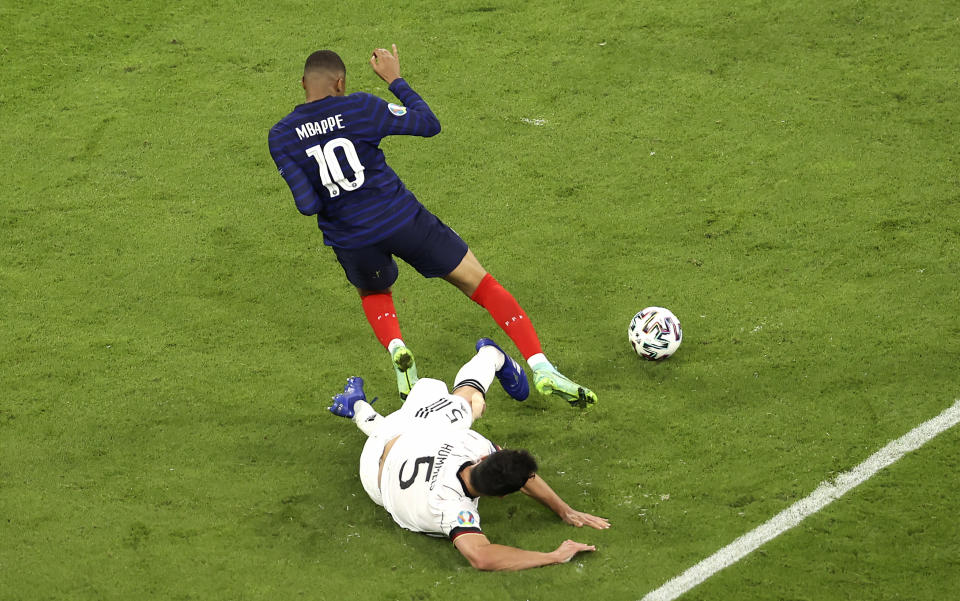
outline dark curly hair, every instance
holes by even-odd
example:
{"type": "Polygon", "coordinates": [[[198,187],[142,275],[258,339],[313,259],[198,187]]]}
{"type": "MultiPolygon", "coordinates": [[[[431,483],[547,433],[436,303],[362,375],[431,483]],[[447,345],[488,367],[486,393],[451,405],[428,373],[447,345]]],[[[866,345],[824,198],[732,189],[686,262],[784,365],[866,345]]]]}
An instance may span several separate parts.
{"type": "Polygon", "coordinates": [[[521,489],[530,478],[534,476],[538,468],[536,460],[528,451],[521,449],[503,449],[490,455],[475,465],[470,474],[470,483],[475,490],[482,495],[489,496],[503,496],[521,489]]]}

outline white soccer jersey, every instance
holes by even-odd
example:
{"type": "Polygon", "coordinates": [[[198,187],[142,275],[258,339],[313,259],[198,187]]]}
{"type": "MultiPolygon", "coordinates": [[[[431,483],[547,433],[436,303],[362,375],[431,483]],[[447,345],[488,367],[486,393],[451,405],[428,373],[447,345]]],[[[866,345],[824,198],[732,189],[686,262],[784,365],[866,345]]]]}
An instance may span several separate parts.
{"type": "Polygon", "coordinates": [[[476,499],[469,496],[458,474],[462,467],[496,451],[496,447],[491,442],[469,428],[472,422],[469,404],[466,400],[449,392],[445,383],[423,377],[415,386],[401,409],[387,417],[375,436],[384,443],[399,434],[384,463],[379,485],[383,505],[399,525],[413,531],[453,538],[467,532],[481,532],[476,499]]]}
{"type": "Polygon", "coordinates": [[[470,497],[458,473],[465,465],[471,464],[496,451],[493,444],[475,431],[458,429],[435,429],[425,427],[404,432],[397,440],[386,459],[380,483],[384,506],[399,525],[410,530],[438,536],[448,536],[452,540],[461,534],[481,531],[479,515],[477,511],[478,499],[470,497]]]}

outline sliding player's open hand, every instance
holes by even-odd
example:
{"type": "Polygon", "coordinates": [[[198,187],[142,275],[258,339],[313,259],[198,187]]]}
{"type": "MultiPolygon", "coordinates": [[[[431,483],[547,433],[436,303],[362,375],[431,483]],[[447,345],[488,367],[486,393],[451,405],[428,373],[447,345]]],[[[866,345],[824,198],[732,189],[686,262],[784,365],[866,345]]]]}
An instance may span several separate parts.
{"type": "Polygon", "coordinates": [[[573,526],[578,527],[588,526],[597,529],[606,529],[610,527],[609,521],[605,518],[598,517],[587,513],[578,511],[571,508],[560,516],[564,522],[573,526]]]}
{"type": "Polygon", "coordinates": [[[570,540],[566,540],[552,553],[554,556],[557,563],[565,563],[570,561],[577,553],[584,552],[595,551],[596,547],[592,545],[589,545],[570,540]]]}
{"type": "Polygon", "coordinates": [[[389,84],[400,77],[399,58],[396,44],[392,44],[392,52],[386,49],[380,48],[374,50],[370,59],[371,66],[376,74],[389,84]]]}

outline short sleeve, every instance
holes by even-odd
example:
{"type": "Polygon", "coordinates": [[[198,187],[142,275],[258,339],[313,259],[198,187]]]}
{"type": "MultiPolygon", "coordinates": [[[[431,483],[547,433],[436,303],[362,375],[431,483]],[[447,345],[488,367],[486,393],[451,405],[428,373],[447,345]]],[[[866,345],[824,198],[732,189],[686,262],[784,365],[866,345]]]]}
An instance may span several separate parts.
{"type": "Polygon", "coordinates": [[[482,533],[480,526],[480,517],[475,507],[467,501],[459,503],[451,503],[443,508],[441,517],[443,531],[447,533],[451,541],[455,541],[457,537],[470,533],[482,533]]]}

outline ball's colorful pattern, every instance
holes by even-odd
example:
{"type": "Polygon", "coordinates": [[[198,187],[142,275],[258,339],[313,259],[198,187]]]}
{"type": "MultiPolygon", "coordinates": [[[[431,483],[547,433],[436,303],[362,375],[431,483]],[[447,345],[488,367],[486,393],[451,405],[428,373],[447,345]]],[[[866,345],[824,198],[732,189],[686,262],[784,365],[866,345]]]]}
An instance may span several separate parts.
{"type": "Polygon", "coordinates": [[[682,340],[682,331],[680,323],[676,316],[669,310],[661,307],[647,307],[635,315],[631,321],[628,330],[628,337],[634,349],[640,357],[649,360],[662,360],[671,356],[678,348],[682,340]]]}

